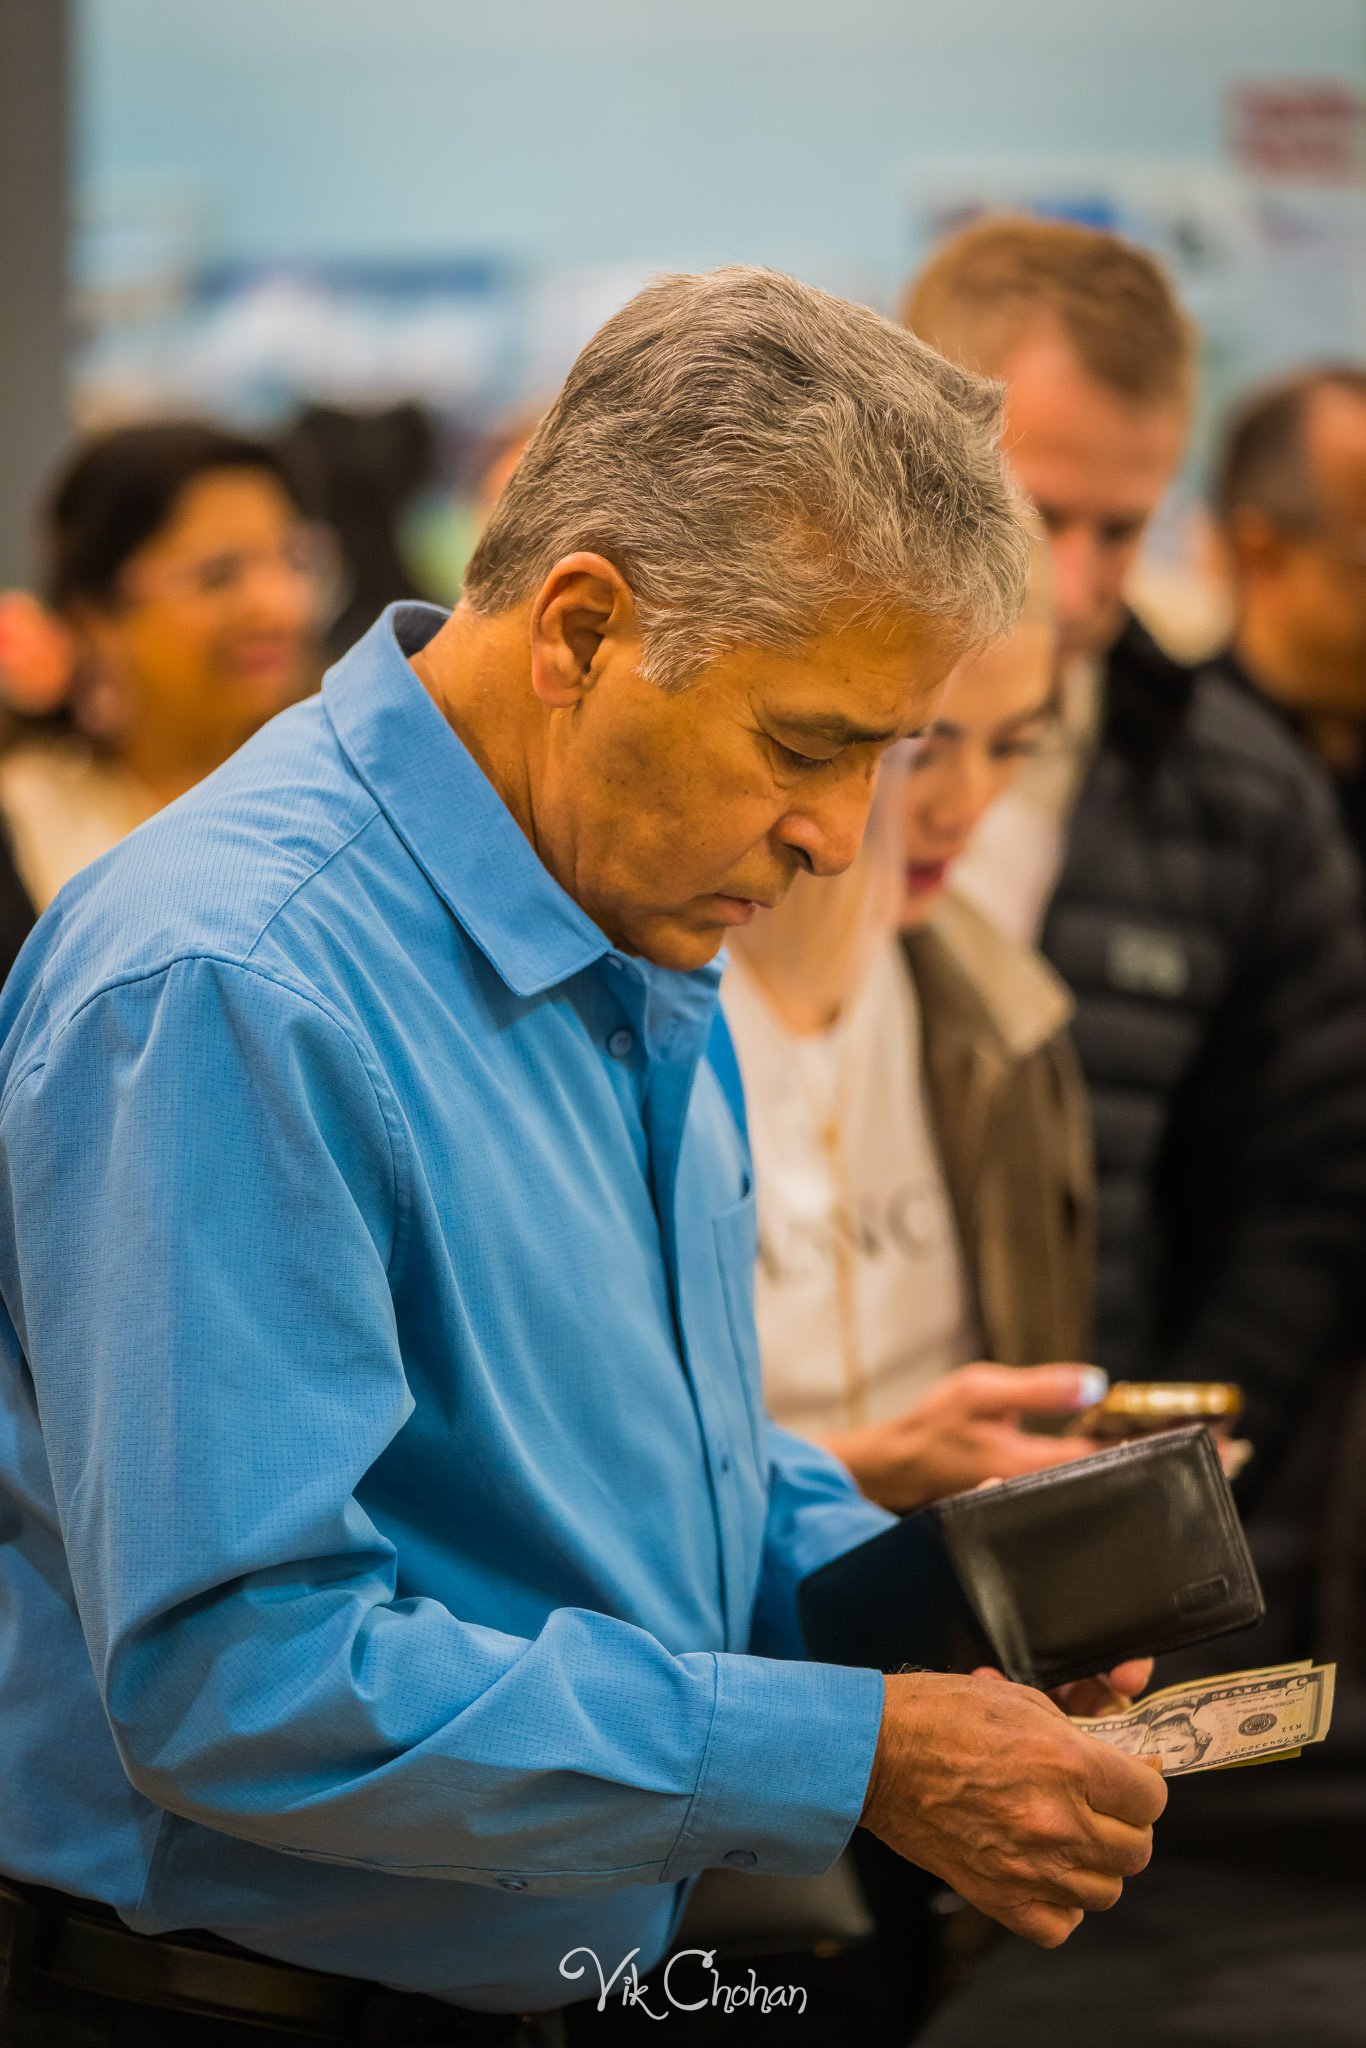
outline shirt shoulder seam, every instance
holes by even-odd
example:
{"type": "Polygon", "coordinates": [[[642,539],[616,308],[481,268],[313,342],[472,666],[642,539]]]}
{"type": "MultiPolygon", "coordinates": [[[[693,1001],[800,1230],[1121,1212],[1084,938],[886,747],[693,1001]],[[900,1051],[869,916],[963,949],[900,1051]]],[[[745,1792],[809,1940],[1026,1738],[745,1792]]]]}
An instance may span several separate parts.
{"type": "Polygon", "coordinates": [[[96,1002],[115,991],[164,978],[178,966],[213,965],[244,973],[317,1011],[344,1038],[367,1081],[386,1134],[395,1228],[386,1265],[391,1278],[407,1239],[408,1192],[407,1151],[397,1107],[367,1051],[341,1015],[317,991],[297,985],[253,960],[204,948],[182,950],[155,965],[108,978],[90,991],[54,1033],[44,1053],[11,1078],[0,1101],[0,1127],[20,1090],[45,1068],[54,1047],[96,1002]],[[400,1173],[399,1154],[403,1156],[405,1170],[400,1173]]]}
{"type": "Polygon", "coordinates": [[[269,913],[256,935],[241,957],[242,964],[247,964],[277,919],[284,913],[300,892],[312,883],[366,831],[383,814],[381,805],[371,797],[371,809],[364,819],[320,861],[299,878],[269,913]]]}

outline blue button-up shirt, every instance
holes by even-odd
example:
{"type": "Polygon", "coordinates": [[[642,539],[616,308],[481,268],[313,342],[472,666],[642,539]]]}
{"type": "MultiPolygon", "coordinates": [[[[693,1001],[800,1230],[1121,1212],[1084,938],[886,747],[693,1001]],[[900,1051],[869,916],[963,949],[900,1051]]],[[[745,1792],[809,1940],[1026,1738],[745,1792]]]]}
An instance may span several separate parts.
{"type": "Polygon", "coordinates": [[[832,1863],[858,1820],[879,1728],[881,1676],[803,1661],[792,1596],[800,1575],[887,1524],[834,1461],[764,1419],[751,1302],[756,1223],[744,1142],[705,1050],[718,971],[676,974],[620,954],[552,878],[405,660],[442,622],[431,607],[397,607],[329,674],[321,696],[280,716],[221,771],[70,884],[27,945],[0,1007],[0,1869],[112,1903],[139,1930],[205,1927],[262,1952],[494,2010],[553,2005],[584,1992],[558,1966],[575,1946],[648,1964],[667,1948],[691,1877],[710,1864],[809,1874],[832,1863]]]}

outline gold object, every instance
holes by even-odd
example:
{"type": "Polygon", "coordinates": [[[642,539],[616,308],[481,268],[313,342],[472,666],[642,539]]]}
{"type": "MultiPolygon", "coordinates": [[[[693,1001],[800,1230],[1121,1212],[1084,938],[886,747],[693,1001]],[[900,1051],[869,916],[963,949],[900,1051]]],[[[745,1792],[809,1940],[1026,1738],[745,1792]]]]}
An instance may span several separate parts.
{"type": "Polygon", "coordinates": [[[1148,1435],[1189,1423],[1204,1422],[1215,1428],[1230,1429],[1237,1421],[1244,1405],[1240,1388],[1231,1383],[1163,1382],[1117,1382],[1112,1384],[1103,1400],[1079,1415],[1074,1426],[1079,1432],[1100,1438],[1121,1439],[1148,1435]]]}

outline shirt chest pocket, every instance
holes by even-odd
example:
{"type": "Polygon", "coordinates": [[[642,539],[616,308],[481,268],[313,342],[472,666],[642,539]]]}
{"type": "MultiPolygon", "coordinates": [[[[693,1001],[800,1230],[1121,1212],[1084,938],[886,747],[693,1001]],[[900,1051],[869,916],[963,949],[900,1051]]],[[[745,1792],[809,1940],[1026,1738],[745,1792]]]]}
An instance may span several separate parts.
{"type": "Polygon", "coordinates": [[[766,1471],[765,1422],[760,1355],[754,1316],[754,1280],[757,1255],[757,1208],[753,1188],[737,1202],[714,1216],[712,1225],[714,1244],[726,1320],[738,1370],[739,1389],[759,1471],[766,1471]]]}

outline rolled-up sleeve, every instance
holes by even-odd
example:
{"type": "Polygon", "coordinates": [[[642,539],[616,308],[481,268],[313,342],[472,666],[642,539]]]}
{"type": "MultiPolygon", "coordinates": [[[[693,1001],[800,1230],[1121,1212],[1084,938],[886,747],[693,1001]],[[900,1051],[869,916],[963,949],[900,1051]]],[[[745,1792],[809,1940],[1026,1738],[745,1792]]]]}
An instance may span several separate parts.
{"type": "MultiPolygon", "coordinates": [[[[0,1196],[12,1211],[0,1276],[32,1377],[80,1619],[119,1752],[131,1783],[156,1804],[221,1831],[305,1857],[551,1893],[673,1879],[739,1852],[757,1867],[799,1873],[825,1868],[857,1822],[881,1713],[881,1677],[771,1657],[671,1653],[644,1628],[586,1608],[557,1608],[532,1639],[464,1621],[439,1601],[399,1592],[402,1559],[358,1498],[362,1482],[413,1414],[389,1277],[403,1250],[407,1161],[402,1123],[356,1032],[313,997],[247,965],[195,958],[101,991],[56,1036],[41,1067],[15,1076],[0,1114],[0,1196]]],[[[881,1517],[787,1445],[775,1457],[766,1578],[773,1613],[789,1605],[793,1576],[881,1524],[881,1517]]]]}

